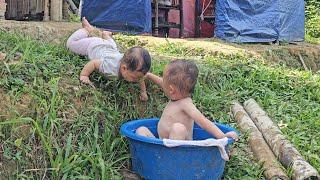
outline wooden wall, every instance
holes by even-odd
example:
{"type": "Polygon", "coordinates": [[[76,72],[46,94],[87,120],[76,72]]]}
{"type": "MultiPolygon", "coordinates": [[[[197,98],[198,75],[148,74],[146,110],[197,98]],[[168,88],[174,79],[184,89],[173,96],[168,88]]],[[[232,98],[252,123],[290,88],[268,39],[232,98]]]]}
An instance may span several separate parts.
{"type": "Polygon", "coordinates": [[[23,19],[32,18],[43,20],[42,19],[44,8],[44,0],[6,0],[7,4],[7,6],[6,19],[23,20],[23,19]]]}

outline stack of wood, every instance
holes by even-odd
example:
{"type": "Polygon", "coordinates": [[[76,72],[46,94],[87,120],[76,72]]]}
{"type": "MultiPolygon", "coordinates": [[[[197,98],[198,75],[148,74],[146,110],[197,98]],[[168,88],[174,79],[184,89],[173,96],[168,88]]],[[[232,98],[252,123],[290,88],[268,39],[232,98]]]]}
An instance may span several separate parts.
{"type": "Polygon", "coordinates": [[[0,0],[0,19],[4,19],[5,14],[6,10],[6,6],[7,4],[6,5],[5,0],[0,0]]]}
{"type": "Polygon", "coordinates": [[[69,11],[76,14],[78,10],[72,0],[7,0],[8,6],[6,16],[7,19],[21,20],[30,19],[35,19],[47,21],[60,21],[66,18],[68,18],[69,11]]]}
{"type": "Polygon", "coordinates": [[[268,116],[264,110],[259,106],[255,100],[251,99],[244,103],[244,107],[238,103],[234,103],[231,109],[235,119],[237,122],[242,132],[249,134],[249,144],[253,153],[263,165],[264,171],[264,176],[268,179],[289,179],[285,172],[283,167],[278,163],[278,159],[286,169],[291,169],[293,173],[291,178],[297,180],[311,179],[320,180],[319,174],[315,168],[311,166],[308,162],[304,160],[301,154],[297,150],[284,136],[279,129],[268,116]]]}

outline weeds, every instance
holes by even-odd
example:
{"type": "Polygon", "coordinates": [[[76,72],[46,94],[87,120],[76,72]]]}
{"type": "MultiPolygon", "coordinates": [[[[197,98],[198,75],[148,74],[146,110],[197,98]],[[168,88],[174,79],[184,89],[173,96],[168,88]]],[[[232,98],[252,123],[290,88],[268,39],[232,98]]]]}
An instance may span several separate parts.
{"type": "MultiPolygon", "coordinates": [[[[0,163],[0,175],[4,177],[20,178],[81,179],[121,179],[120,169],[130,168],[129,161],[129,151],[125,139],[119,135],[119,128],[126,120],[153,117],[159,117],[167,101],[166,97],[156,85],[148,83],[149,100],[146,104],[139,101],[138,92],[138,85],[117,81],[107,80],[96,73],[91,77],[97,88],[93,89],[86,86],[80,86],[78,78],[82,66],[86,63],[86,59],[69,53],[64,47],[45,44],[15,35],[0,32],[0,51],[8,53],[6,59],[0,63],[0,96],[1,100],[0,111],[0,163]],[[24,54],[18,63],[13,64],[9,63],[17,52],[24,54]]],[[[229,114],[230,101],[237,100],[241,102],[251,97],[257,100],[268,113],[279,125],[286,136],[299,150],[308,161],[320,171],[320,157],[319,139],[320,99],[320,81],[319,74],[314,74],[310,72],[288,69],[284,66],[266,66],[262,61],[240,55],[226,56],[220,54],[214,55],[206,54],[203,49],[186,49],[179,45],[171,44],[160,48],[150,48],[154,53],[168,55],[181,58],[186,57],[198,59],[200,77],[193,98],[197,106],[208,118],[236,126],[229,114]]],[[[261,165],[257,164],[248,150],[245,135],[240,142],[235,144],[233,155],[226,168],[224,179],[263,179],[261,165]]],[[[136,45],[145,45],[131,37],[118,35],[117,39],[124,48],[136,45]]],[[[156,55],[153,59],[152,72],[161,75],[163,67],[170,59],[160,61],[156,55]]]]}

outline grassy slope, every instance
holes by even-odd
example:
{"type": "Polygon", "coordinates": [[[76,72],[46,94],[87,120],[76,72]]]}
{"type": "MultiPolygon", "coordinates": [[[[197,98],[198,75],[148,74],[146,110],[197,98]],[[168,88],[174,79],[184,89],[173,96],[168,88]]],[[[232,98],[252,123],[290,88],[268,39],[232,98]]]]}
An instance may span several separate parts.
{"type": "MultiPolygon", "coordinates": [[[[7,52],[8,57],[5,62],[0,62],[0,123],[8,123],[0,125],[0,175],[16,177],[32,177],[69,178],[73,177],[98,179],[96,178],[116,179],[120,176],[119,169],[127,168],[129,164],[127,144],[119,134],[119,127],[125,121],[130,119],[160,116],[167,100],[158,87],[149,83],[150,100],[146,103],[140,103],[137,94],[137,85],[127,83],[119,81],[109,81],[96,74],[93,77],[97,89],[84,86],[79,86],[78,75],[86,60],[70,53],[62,46],[56,46],[33,41],[29,39],[0,32],[0,51],[7,52]],[[18,62],[12,61],[15,52],[23,52],[23,57],[18,62]]],[[[202,112],[210,119],[218,119],[224,123],[229,123],[236,126],[229,114],[231,100],[237,100],[241,102],[248,98],[253,97],[262,105],[272,118],[280,124],[283,132],[294,144],[311,164],[320,170],[320,79],[318,75],[302,71],[293,71],[281,66],[270,67],[257,60],[240,56],[208,56],[202,51],[191,51],[171,44],[150,48],[154,53],[174,57],[182,57],[187,56],[194,59],[203,59],[198,61],[201,73],[194,97],[194,101],[202,112]]],[[[263,178],[260,166],[254,162],[250,154],[243,135],[241,141],[235,145],[232,159],[226,164],[225,179],[242,179],[243,177],[255,179],[263,178]]],[[[153,72],[161,75],[163,67],[169,59],[154,55],[153,72]]],[[[134,38],[122,36],[116,37],[124,47],[139,45],[139,41],[134,38]]]]}

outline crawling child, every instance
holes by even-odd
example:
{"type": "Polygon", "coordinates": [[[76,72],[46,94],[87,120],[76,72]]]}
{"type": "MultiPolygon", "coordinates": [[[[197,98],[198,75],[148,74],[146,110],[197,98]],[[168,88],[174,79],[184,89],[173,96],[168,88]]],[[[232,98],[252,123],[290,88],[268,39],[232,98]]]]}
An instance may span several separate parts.
{"type": "MultiPolygon", "coordinates": [[[[193,103],[191,97],[197,81],[198,71],[197,67],[194,62],[186,60],[175,60],[166,66],[163,74],[163,78],[157,76],[151,73],[147,73],[146,77],[163,88],[163,90],[170,100],[163,112],[157,127],[159,138],[163,139],[184,140],[192,140],[194,122],[218,139],[226,137],[230,137],[236,140],[238,139],[236,132],[229,132],[225,134],[213,123],[204,116],[196,107],[193,103]]],[[[137,134],[149,137],[155,137],[149,129],[145,127],[139,127],[136,131],[137,134]]]]}
{"type": "Polygon", "coordinates": [[[82,28],[73,33],[69,38],[67,42],[67,47],[73,52],[77,54],[87,56],[90,60],[83,68],[80,74],[80,81],[87,84],[92,84],[89,78],[90,74],[95,70],[97,70],[104,75],[109,78],[115,77],[118,78],[122,78],[129,82],[140,82],[140,89],[141,87],[140,98],[141,100],[146,101],[148,98],[146,91],[145,83],[143,80],[143,78],[150,68],[151,64],[151,58],[147,50],[143,48],[139,47],[134,47],[130,49],[124,54],[120,53],[115,42],[112,38],[112,33],[108,31],[101,31],[101,37],[90,37],[91,34],[97,31],[84,17],[82,20],[82,28]]]}

